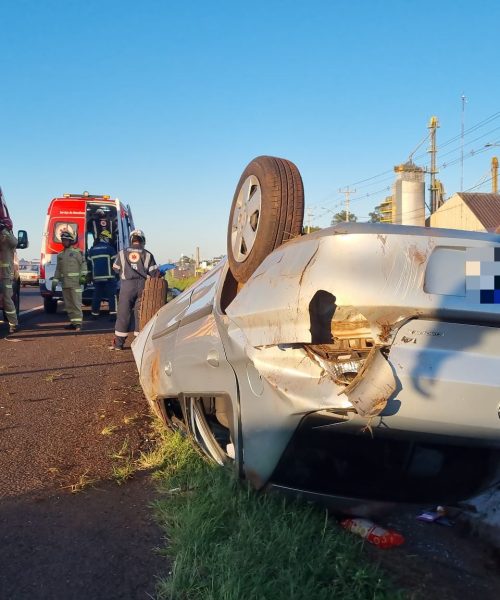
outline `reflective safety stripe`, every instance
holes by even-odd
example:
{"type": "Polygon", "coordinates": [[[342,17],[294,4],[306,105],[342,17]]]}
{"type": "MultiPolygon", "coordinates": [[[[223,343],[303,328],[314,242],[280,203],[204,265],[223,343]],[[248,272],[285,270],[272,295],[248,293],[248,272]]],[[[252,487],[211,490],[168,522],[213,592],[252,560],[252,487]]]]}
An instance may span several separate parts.
{"type": "Polygon", "coordinates": [[[101,280],[110,280],[110,281],[114,280],[114,277],[112,276],[95,276],[93,277],[94,281],[101,280]]]}
{"type": "Polygon", "coordinates": [[[7,288],[12,288],[12,285],[10,284],[4,284],[4,287],[7,288]]]}
{"type": "Polygon", "coordinates": [[[67,277],[80,276],[80,272],[76,272],[78,273],[67,273],[66,275],[67,277]]]}
{"type": "Polygon", "coordinates": [[[127,337],[128,335],[128,333],[122,332],[115,330],[115,336],[120,337],[127,337]]]}
{"type": "Polygon", "coordinates": [[[72,322],[81,323],[82,321],[82,319],[78,318],[74,318],[69,320],[72,322]]]}
{"type": "Polygon", "coordinates": [[[0,267],[9,267],[10,265],[10,263],[0,263],[0,267]]]}
{"type": "Polygon", "coordinates": [[[4,309],[4,312],[7,314],[16,314],[16,313],[15,309],[14,311],[8,311],[4,309]]]}
{"type": "Polygon", "coordinates": [[[100,255],[94,255],[90,257],[91,261],[93,261],[99,258],[106,258],[110,259],[109,254],[102,254],[100,255]]]}

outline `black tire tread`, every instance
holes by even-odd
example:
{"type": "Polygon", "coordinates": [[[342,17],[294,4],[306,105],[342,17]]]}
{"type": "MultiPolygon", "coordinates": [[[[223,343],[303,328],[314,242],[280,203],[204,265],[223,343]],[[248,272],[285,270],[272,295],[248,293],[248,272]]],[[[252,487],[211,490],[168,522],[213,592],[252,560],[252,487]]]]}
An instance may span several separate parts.
{"type": "Polygon", "coordinates": [[[45,313],[50,314],[55,314],[57,311],[57,299],[50,298],[46,297],[44,297],[44,309],[45,313]]]}
{"type": "Polygon", "coordinates": [[[168,287],[167,281],[163,278],[150,278],[146,280],[144,289],[142,293],[139,311],[139,330],[142,330],[147,323],[166,302],[168,287]]]}
{"type": "Polygon", "coordinates": [[[227,250],[231,271],[236,280],[241,283],[245,283],[268,254],[285,242],[301,234],[304,214],[304,193],[302,179],[296,166],[290,161],[280,158],[268,156],[261,156],[256,158],[247,165],[238,183],[233,199],[229,220],[227,242],[227,250]],[[237,198],[242,185],[249,175],[256,175],[261,185],[262,201],[262,214],[256,241],[247,258],[241,262],[237,262],[233,257],[231,244],[232,222],[237,198]]]}

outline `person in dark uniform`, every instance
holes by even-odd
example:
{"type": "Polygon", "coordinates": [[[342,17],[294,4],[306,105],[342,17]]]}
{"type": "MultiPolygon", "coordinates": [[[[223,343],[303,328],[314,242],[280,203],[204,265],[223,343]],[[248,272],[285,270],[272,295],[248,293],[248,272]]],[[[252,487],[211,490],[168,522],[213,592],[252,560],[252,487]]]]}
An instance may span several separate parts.
{"type": "Polygon", "coordinates": [[[94,240],[98,240],[103,230],[108,230],[111,234],[111,238],[113,237],[112,222],[107,216],[103,209],[99,208],[95,212],[88,222],[88,231],[94,236],[94,240]]]}
{"type": "Polygon", "coordinates": [[[92,318],[96,319],[99,317],[101,301],[105,298],[108,300],[109,308],[109,313],[111,317],[116,316],[116,277],[114,272],[112,266],[117,256],[115,248],[110,243],[112,237],[110,232],[104,228],[100,234],[99,239],[88,252],[88,258],[91,265],[91,274],[94,287],[91,309],[92,318]]]}
{"type": "MultiPolygon", "coordinates": [[[[131,326],[131,320],[135,324],[139,324],[139,307],[142,292],[147,278],[160,276],[157,264],[152,254],[144,248],[146,240],[143,230],[135,229],[130,234],[130,246],[126,249],[119,252],[112,268],[120,275],[120,293],[114,339],[110,349],[122,350],[131,326]]],[[[134,331],[135,336],[139,333],[134,331]]]]}

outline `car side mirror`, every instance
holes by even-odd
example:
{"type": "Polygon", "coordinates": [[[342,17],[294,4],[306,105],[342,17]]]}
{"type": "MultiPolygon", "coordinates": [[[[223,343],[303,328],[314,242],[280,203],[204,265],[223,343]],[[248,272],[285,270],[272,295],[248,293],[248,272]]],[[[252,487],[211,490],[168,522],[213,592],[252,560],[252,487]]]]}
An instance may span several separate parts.
{"type": "Polygon", "coordinates": [[[26,249],[29,245],[28,235],[26,231],[24,230],[19,230],[17,234],[18,243],[17,246],[18,249],[26,249]]]}

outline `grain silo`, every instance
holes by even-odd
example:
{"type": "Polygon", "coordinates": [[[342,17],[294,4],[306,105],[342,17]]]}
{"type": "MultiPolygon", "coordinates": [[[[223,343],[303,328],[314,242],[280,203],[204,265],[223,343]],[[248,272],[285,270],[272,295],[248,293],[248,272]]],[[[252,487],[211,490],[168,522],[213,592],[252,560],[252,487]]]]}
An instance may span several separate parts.
{"type": "Polygon", "coordinates": [[[425,226],[425,170],[415,165],[412,160],[394,167],[397,177],[393,189],[393,213],[394,223],[406,225],[425,226]]]}

